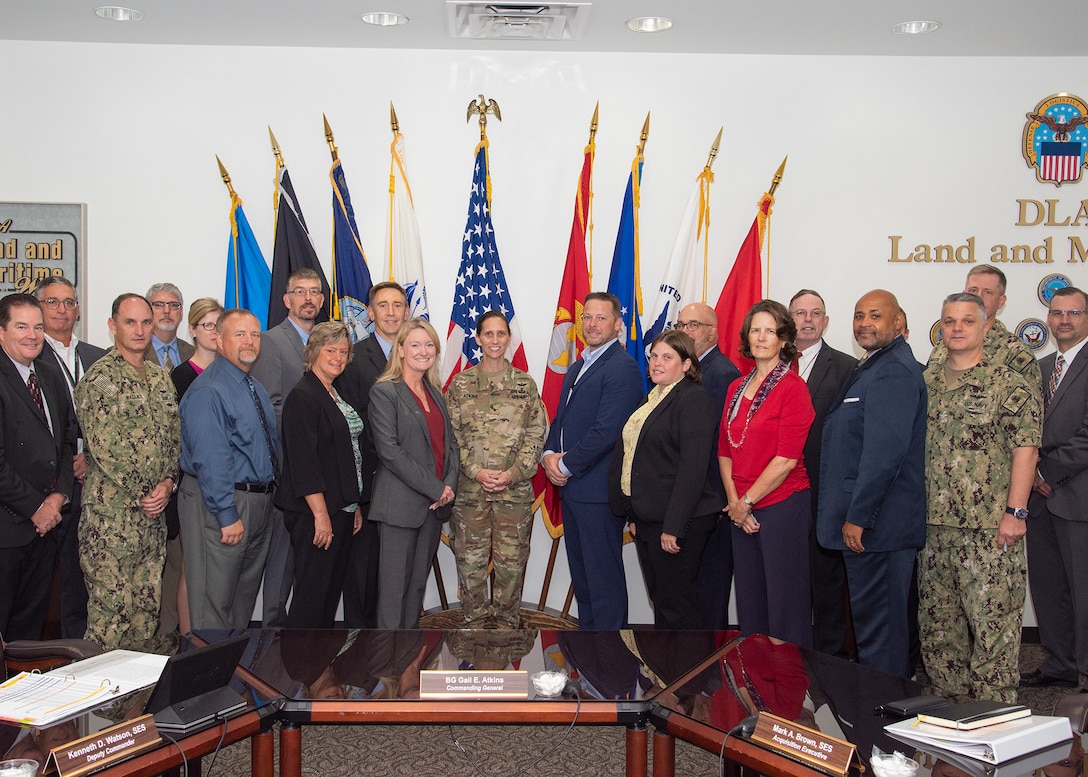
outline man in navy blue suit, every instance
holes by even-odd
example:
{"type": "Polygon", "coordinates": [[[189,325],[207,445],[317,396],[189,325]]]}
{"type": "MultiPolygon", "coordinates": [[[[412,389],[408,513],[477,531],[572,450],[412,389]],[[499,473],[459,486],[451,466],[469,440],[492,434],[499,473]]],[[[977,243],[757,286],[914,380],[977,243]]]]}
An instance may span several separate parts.
{"type": "MultiPolygon", "coordinates": [[[[716,312],[708,305],[700,302],[687,305],[680,311],[675,327],[692,337],[699,360],[702,378],[699,384],[713,400],[716,419],[720,420],[725,405],[728,388],[740,375],[740,371],[718,348],[718,329],[716,312]]],[[[698,597],[705,629],[722,630],[729,626],[728,610],[733,573],[731,522],[719,520],[703,552],[697,579],[698,597]]],[[[727,501],[716,455],[712,455],[708,463],[707,482],[721,498],[721,507],[725,506],[727,501]]],[[[718,427],[715,427],[713,451],[717,451],[718,427]]]]}
{"type": "Polygon", "coordinates": [[[844,551],[859,663],[902,677],[910,677],[907,604],[916,552],[925,542],[926,495],[924,478],[927,393],[921,370],[901,333],[903,314],[894,294],[876,289],[862,297],[855,307],[853,325],[855,340],[867,353],[844,385],[824,422],[821,458],[819,508],[817,522],[818,539],[825,547],[844,551]]]}
{"type": "Polygon", "coordinates": [[[613,630],[627,627],[627,593],[622,557],[624,518],[613,515],[608,502],[608,471],[611,454],[623,426],[643,395],[644,385],[637,363],[617,341],[622,325],[620,302],[614,295],[596,291],[586,296],[581,322],[587,346],[580,359],[573,364],[564,378],[559,409],[550,430],[541,463],[549,480],[561,489],[562,513],[569,569],[578,605],[579,624],[582,629],[613,630]]]}

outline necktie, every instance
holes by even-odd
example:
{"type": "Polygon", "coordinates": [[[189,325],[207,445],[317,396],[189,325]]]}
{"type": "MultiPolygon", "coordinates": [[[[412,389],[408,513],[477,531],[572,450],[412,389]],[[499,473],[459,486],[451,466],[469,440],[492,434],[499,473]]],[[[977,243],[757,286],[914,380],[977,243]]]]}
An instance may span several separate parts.
{"type": "Polygon", "coordinates": [[[1064,367],[1064,356],[1058,353],[1055,363],[1054,370],[1050,377],[1044,402],[1044,407],[1048,406],[1054,395],[1059,384],[1064,367]]]}
{"type": "Polygon", "coordinates": [[[168,374],[172,372],[175,366],[170,356],[170,351],[169,346],[164,346],[162,353],[162,365],[164,369],[168,374]]]}
{"type": "Polygon", "coordinates": [[[264,409],[255,389],[255,384],[251,376],[247,375],[245,380],[255,406],[260,422],[268,450],[273,473],[273,478],[278,481],[280,472],[278,459],[269,430],[267,419],[264,409]]]}
{"type": "Polygon", "coordinates": [[[31,369],[27,384],[29,391],[38,409],[42,420],[46,419],[45,409],[43,397],[38,379],[35,372],[31,369]]]}

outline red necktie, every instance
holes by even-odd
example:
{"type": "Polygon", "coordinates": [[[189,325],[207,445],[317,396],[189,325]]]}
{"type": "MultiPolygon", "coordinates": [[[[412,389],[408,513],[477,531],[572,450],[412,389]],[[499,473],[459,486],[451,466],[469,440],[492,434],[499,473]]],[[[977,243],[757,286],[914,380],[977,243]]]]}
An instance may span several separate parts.
{"type": "Polygon", "coordinates": [[[43,420],[46,419],[44,402],[39,383],[35,373],[32,369],[26,384],[43,420]]]}

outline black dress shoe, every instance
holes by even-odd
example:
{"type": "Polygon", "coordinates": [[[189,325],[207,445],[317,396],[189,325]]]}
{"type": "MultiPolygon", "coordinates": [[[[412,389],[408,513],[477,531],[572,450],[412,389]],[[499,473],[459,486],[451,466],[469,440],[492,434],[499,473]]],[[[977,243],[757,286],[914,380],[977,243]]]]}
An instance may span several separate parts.
{"type": "Polygon", "coordinates": [[[1067,680],[1049,675],[1039,670],[1035,670],[1028,673],[1022,673],[1020,677],[1020,685],[1024,687],[1032,687],[1036,688],[1043,687],[1070,688],[1077,687],[1078,683],[1076,680],[1067,680]]]}

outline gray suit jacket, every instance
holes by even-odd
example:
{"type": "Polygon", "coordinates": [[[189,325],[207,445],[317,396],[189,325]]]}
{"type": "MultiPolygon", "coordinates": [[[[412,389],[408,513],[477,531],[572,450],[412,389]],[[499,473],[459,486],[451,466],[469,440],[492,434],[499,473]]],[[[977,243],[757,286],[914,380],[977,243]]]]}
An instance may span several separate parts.
{"type": "Polygon", "coordinates": [[[445,421],[445,440],[443,476],[440,480],[435,474],[435,461],[425,419],[412,392],[403,381],[388,381],[375,384],[370,393],[368,413],[379,464],[371,497],[370,520],[404,528],[419,528],[432,516],[442,519],[449,515],[450,506],[432,512],[428,507],[441,497],[445,486],[456,489],[459,470],[459,451],[444,400],[440,392],[427,384],[432,403],[441,411],[445,421]]]}
{"type": "MultiPolygon", "coordinates": [[[[182,363],[189,360],[195,354],[195,346],[179,337],[176,338],[179,353],[182,363]]],[[[162,367],[161,362],[149,337],[149,341],[144,353],[144,360],[152,362],[162,367]]],[[[79,353],[79,348],[77,345],[77,353],[79,353]]],[[[95,359],[100,358],[101,354],[95,359]]],[[[180,365],[173,365],[176,367],[180,365]]]]}
{"type": "Polygon", "coordinates": [[[282,430],[282,412],[285,399],[302,378],[304,359],[304,346],[300,336],[289,319],[284,319],[281,323],[265,332],[261,338],[260,355],[251,372],[252,377],[263,385],[270,395],[276,416],[277,428],[282,430]]]}
{"type": "MultiPolygon", "coordinates": [[[[1088,521],[1088,511],[1084,508],[1088,500],[1088,344],[1081,349],[1073,362],[1065,366],[1065,374],[1055,394],[1045,411],[1038,469],[1053,491],[1045,503],[1051,513],[1067,520],[1088,521]]],[[[1054,370],[1056,354],[1050,354],[1040,361],[1044,391],[1054,370]]],[[[1033,493],[1033,501],[1042,497],[1033,493]]]]}

